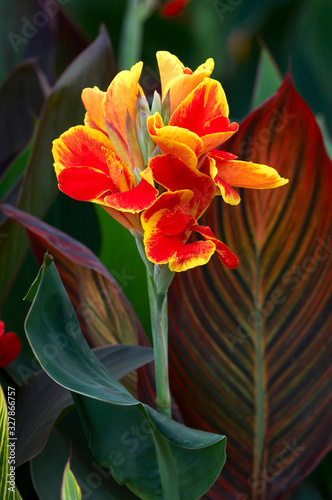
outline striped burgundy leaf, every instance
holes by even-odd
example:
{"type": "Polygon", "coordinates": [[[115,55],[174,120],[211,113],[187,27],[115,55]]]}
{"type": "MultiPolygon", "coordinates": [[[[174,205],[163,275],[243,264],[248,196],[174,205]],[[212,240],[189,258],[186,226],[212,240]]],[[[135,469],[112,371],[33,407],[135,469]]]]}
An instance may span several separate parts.
{"type": "Polygon", "coordinates": [[[208,265],[177,275],[170,292],[170,353],[171,389],[179,405],[186,425],[224,434],[228,437],[226,466],[216,484],[204,498],[230,500],[279,500],[288,498],[291,491],[319,462],[331,446],[330,418],[331,352],[328,336],[331,331],[332,252],[331,233],[331,163],[325,151],[320,132],[311,111],[294,89],[291,79],[288,75],[278,92],[244,120],[238,133],[224,147],[242,159],[267,164],[277,169],[282,176],[290,179],[289,185],[273,190],[241,190],[241,204],[235,207],[227,205],[218,197],[202,219],[202,224],[210,226],[218,237],[238,255],[241,263],[236,271],[226,270],[215,257],[208,265]]]}
{"type": "MultiPolygon", "coordinates": [[[[139,321],[124,294],[115,280],[97,257],[86,246],[64,233],[27,213],[9,205],[1,204],[1,209],[6,215],[25,228],[27,232],[31,246],[39,262],[43,262],[45,252],[49,251],[54,258],[55,263],[63,283],[76,311],[82,331],[91,347],[97,347],[115,343],[134,345],[138,344],[138,335],[144,339],[145,335],[139,321]]],[[[136,374],[128,374],[125,379],[124,384],[136,395],[136,374]]]]}

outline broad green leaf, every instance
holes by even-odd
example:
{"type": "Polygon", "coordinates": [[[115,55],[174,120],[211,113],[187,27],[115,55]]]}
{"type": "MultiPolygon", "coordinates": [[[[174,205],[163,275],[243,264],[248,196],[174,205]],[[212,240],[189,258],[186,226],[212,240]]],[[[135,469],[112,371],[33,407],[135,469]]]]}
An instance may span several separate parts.
{"type": "MultiPolygon", "coordinates": [[[[18,393],[16,431],[17,435],[16,466],[21,465],[40,453],[44,447],[53,424],[64,408],[74,404],[69,391],[57,384],[43,371],[40,371],[28,379],[18,393]]],[[[111,374],[118,380],[131,371],[136,369],[153,359],[153,349],[138,346],[112,345],[94,349],[94,353],[111,374]]],[[[45,349],[51,346],[45,345],[45,349]]]]}
{"type": "Polygon", "coordinates": [[[134,500],[138,498],[124,486],[120,486],[113,478],[110,469],[102,466],[96,461],[87,445],[82,426],[76,411],[72,411],[57,422],[51,432],[46,445],[42,452],[30,462],[31,473],[35,489],[40,500],[59,500],[64,467],[70,453],[70,460],[71,468],[81,489],[83,498],[97,500],[134,500]]]}
{"type": "Polygon", "coordinates": [[[319,114],[317,115],[316,116],[316,120],[320,128],[323,137],[324,143],[325,148],[331,160],[332,158],[332,139],[327,127],[325,115],[319,114]]]}
{"type": "MultiPolygon", "coordinates": [[[[1,207],[4,214],[24,227],[28,233],[32,247],[39,261],[42,262],[45,251],[49,250],[54,258],[62,280],[73,303],[85,336],[91,346],[99,346],[114,343],[137,344],[137,337],[144,338],[144,333],[130,305],[114,279],[96,256],[84,245],[64,233],[24,212],[4,204],[1,207]]],[[[126,385],[134,393],[136,389],[136,377],[132,373],[126,380],[126,385]]],[[[122,278],[127,280],[131,277],[126,268],[122,268],[122,278]]],[[[39,283],[33,283],[31,291],[31,301],[39,283]]],[[[141,284],[136,280],[136,288],[141,284]]],[[[134,239],[127,230],[129,238],[134,239]]],[[[146,276],[142,276],[144,285],[146,276]]],[[[122,282],[123,286],[131,282],[122,282]]],[[[136,259],[139,252],[136,248],[136,259]]],[[[123,249],[122,255],[126,255],[123,249]]],[[[128,262],[132,261],[128,256],[128,262]]]]}
{"type": "MultiPolygon", "coordinates": [[[[112,78],[113,65],[110,42],[107,34],[103,28],[97,39],[82,53],[75,60],[66,70],[52,88],[43,108],[34,143],[27,167],[18,207],[38,217],[43,217],[58,191],[56,177],[54,173],[53,160],[51,152],[53,140],[71,126],[83,123],[84,111],[80,96],[83,88],[96,85],[103,89],[107,87],[112,78]]],[[[7,292],[17,273],[27,248],[26,238],[24,232],[9,220],[0,228],[7,236],[0,246],[0,265],[2,269],[0,280],[0,297],[3,302],[7,292]]]]}
{"type": "Polygon", "coordinates": [[[50,257],[46,257],[41,282],[26,320],[26,329],[28,338],[33,351],[44,369],[56,382],[72,391],[87,435],[89,444],[96,459],[104,465],[112,467],[112,472],[117,481],[126,485],[141,498],[163,499],[168,488],[172,488],[173,498],[198,499],[215,480],[225,460],[225,437],[191,429],[167,418],[137,400],[116,380],[106,370],[89,348],[82,334],[73,308],[50,257]],[[52,335],[52,356],[45,350],[45,330],[52,335]],[[132,432],[135,436],[136,428],[144,437],[134,439],[134,443],[128,443],[132,432]],[[66,343],[63,339],[59,332],[66,332],[66,343]],[[173,477],[173,483],[169,484],[169,477],[173,477]]]}
{"type": "MultiPolygon", "coordinates": [[[[8,422],[7,424],[8,415],[5,396],[2,388],[0,385],[0,468],[1,472],[0,483],[0,498],[4,500],[22,500],[21,496],[18,491],[15,484],[15,455],[16,439],[8,435],[8,422]]],[[[11,395],[11,388],[9,388],[10,393],[11,395]]]]}
{"type": "Polygon", "coordinates": [[[253,94],[251,104],[251,109],[253,110],[274,94],[280,86],[282,82],[282,76],[278,68],[269,51],[264,46],[261,50],[258,66],[253,94]]]}
{"type": "Polygon", "coordinates": [[[219,430],[229,436],[226,465],[217,483],[205,498],[282,498],[309,474],[330,448],[329,398],[332,370],[328,345],[331,326],[332,269],[331,264],[332,244],[331,240],[332,214],[331,194],[332,168],[313,114],[294,88],[288,75],[282,86],[273,97],[244,120],[234,138],[225,145],[226,150],[238,155],[240,159],[266,164],[276,168],[282,176],[290,179],[289,185],[273,190],[241,190],[241,202],[237,207],[226,205],[219,196],[202,218],[202,224],[207,225],[238,255],[240,262],[237,271],[226,270],[215,257],[209,264],[176,276],[171,286],[169,302],[170,318],[170,355],[171,389],[181,409],[185,424],[196,427],[205,422],[205,429],[219,430]]]}
{"type": "Polygon", "coordinates": [[[61,491],[61,500],[81,500],[82,496],[80,488],[75,477],[70,468],[70,464],[69,459],[64,470],[63,481],[61,491]]]}

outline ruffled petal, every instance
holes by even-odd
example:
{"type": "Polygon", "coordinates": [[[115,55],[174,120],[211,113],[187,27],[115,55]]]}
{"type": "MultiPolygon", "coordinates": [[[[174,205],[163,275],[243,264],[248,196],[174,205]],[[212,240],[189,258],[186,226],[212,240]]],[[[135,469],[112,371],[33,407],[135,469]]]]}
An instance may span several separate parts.
{"type": "Polygon", "coordinates": [[[208,156],[207,160],[209,164],[209,170],[211,178],[216,185],[219,189],[224,201],[232,205],[236,205],[240,203],[241,199],[238,193],[228,184],[219,177],[215,159],[208,156]]]}
{"type": "Polygon", "coordinates": [[[239,264],[239,260],[236,255],[231,252],[231,251],[225,244],[218,240],[211,230],[208,226],[195,226],[191,229],[196,232],[197,232],[203,236],[205,240],[212,242],[215,246],[216,251],[220,260],[224,266],[231,269],[235,269],[239,264]]]}
{"type": "Polygon", "coordinates": [[[132,67],[130,71],[124,70],[117,74],[109,86],[106,93],[103,103],[104,114],[106,122],[112,125],[112,128],[117,130],[123,139],[126,140],[126,130],[127,110],[133,122],[136,125],[136,105],[137,97],[140,92],[140,88],[138,84],[142,69],[144,63],[140,62],[132,67]]]}
{"type": "Polygon", "coordinates": [[[204,78],[203,82],[198,85],[176,109],[171,117],[169,125],[182,127],[192,131],[201,137],[205,134],[204,128],[207,123],[216,118],[220,117],[224,117],[228,118],[229,109],[225,93],[221,85],[218,81],[208,78],[204,78]]]}
{"type": "Polygon", "coordinates": [[[90,167],[83,167],[70,167],[61,171],[58,176],[58,185],[60,190],[69,196],[77,200],[84,201],[97,201],[101,202],[100,197],[109,192],[110,194],[116,191],[116,187],[109,175],[105,174],[105,173],[90,167]]]}
{"type": "Polygon", "coordinates": [[[155,181],[171,191],[175,191],[185,189],[190,189],[194,194],[192,204],[198,204],[196,218],[198,219],[204,212],[207,209],[217,192],[215,185],[211,178],[198,170],[194,169],[189,166],[179,158],[169,154],[165,155],[160,155],[155,157],[150,160],[149,165],[155,181]]]}
{"type": "Polygon", "coordinates": [[[163,154],[171,154],[180,158],[191,167],[194,168],[197,166],[197,157],[201,154],[203,146],[202,140],[194,133],[184,128],[167,126],[164,126],[160,115],[157,113],[147,119],[147,125],[148,131],[152,139],[158,146],[163,154]]]}
{"type": "Polygon", "coordinates": [[[265,165],[249,162],[234,160],[221,160],[215,157],[216,163],[216,167],[218,171],[218,177],[231,186],[238,187],[260,189],[275,188],[287,184],[289,180],[279,176],[278,172],[273,168],[265,165]]]}
{"type": "Polygon", "coordinates": [[[92,88],[85,88],[82,92],[82,101],[87,112],[84,121],[85,125],[98,129],[106,133],[105,121],[104,117],[103,106],[103,100],[105,96],[105,92],[102,91],[96,86],[92,88]]]}
{"type": "Polygon", "coordinates": [[[199,266],[204,265],[209,261],[216,249],[215,244],[211,241],[198,241],[188,244],[183,244],[179,247],[175,253],[169,260],[169,267],[171,271],[180,272],[199,266]]]}
{"type": "Polygon", "coordinates": [[[120,192],[108,195],[103,199],[104,203],[110,207],[124,212],[137,213],[150,207],[155,201],[159,191],[153,187],[145,178],[142,178],[138,185],[134,188],[124,192],[120,192]]]}
{"type": "Polygon", "coordinates": [[[107,174],[108,170],[103,150],[107,149],[112,150],[112,144],[106,135],[99,131],[85,126],[77,126],[71,128],[60,136],[59,138],[53,141],[53,147],[52,151],[55,162],[54,165],[57,176],[64,169],[72,167],[84,166],[91,167],[96,170],[99,170],[107,174]]]}
{"type": "Polygon", "coordinates": [[[156,55],[159,71],[161,83],[162,95],[163,100],[167,92],[166,88],[171,80],[178,76],[183,74],[184,66],[182,62],[174,55],[166,51],[157,51],[156,55]]]}

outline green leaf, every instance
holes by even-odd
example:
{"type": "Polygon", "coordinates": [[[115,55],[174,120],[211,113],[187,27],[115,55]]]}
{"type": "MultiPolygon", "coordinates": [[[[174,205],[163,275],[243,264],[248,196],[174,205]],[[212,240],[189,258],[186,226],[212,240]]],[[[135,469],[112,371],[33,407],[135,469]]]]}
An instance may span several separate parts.
{"type": "Polygon", "coordinates": [[[133,500],[138,498],[124,486],[120,486],[113,478],[110,469],[102,466],[96,461],[87,445],[82,426],[76,411],[72,411],[58,421],[52,430],[46,445],[42,452],[30,462],[31,473],[35,489],[40,500],[59,500],[62,481],[63,470],[70,454],[71,468],[81,489],[83,498],[90,498],[94,500],[133,500]]]}
{"type": "Polygon", "coordinates": [[[27,164],[30,153],[31,153],[32,143],[30,142],[17,156],[10,164],[0,178],[0,199],[4,199],[8,194],[11,191],[17,186],[21,179],[27,164]]]}
{"type": "Polygon", "coordinates": [[[282,76],[278,67],[277,66],[270,53],[264,46],[261,50],[253,93],[251,104],[251,110],[255,109],[276,92],[282,83],[282,76]]]}
{"type": "MultiPolygon", "coordinates": [[[[8,424],[7,422],[8,416],[5,396],[1,385],[0,387],[0,467],[1,471],[0,486],[0,497],[4,500],[22,500],[21,496],[18,491],[15,484],[15,452],[16,440],[8,437],[8,424]]],[[[12,396],[12,388],[7,388],[8,396],[12,396]]]]}
{"type": "Polygon", "coordinates": [[[70,468],[70,463],[68,459],[64,472],[61,493],[61,500],[81,500],[82,497],[81,490],[77,482],[75,477],[70,468]]]}
{"type": "Polygon", "coordinates": [[[168,419],[137,400],[117,381],[108,373],[91,351],[82,336],[74,310],[66,293],[53,263],[45,262],[40,285],[26,320],[27,335],[33,351],[46,372],[58,383],[72,391],[93,453],[99,462],[112,468],[112,472],[117,481],[126,485],[141,498],[163,499],[172,471],[176,470],[179,483],[179,498],[194,500],[200,497],[215,480],[225,460],[225,437],[191,429],[168,419]],[[52,356],[45,350],[45,331],[49,331],[52,338],[52,356]],[[66,332],[65,342],[59,332],[66,332]],[[135,437],[136,428],[142,437],[135,437]],[[134,444],[130,434],[134,434],[134,444]]]}
{"type": "MultiPolygon", "coordinates": [[[[56,178],[53,166],[53,160],[51,152],[53,140],[70,127],[83,122],[84,114],[84,108],[81,102],[81,93],[83,88],[96,85],[103,89],[107,87],[112,77],[113,65],[110,41],[106,32],[103,28],[97,39],[82,53],[75,60],[66,70],[53,87],[44,105],[32,150],[27,167],[21,192],[21,196],[18,206],[38,217],[43,217],[58,191],[56,178]]],[[[8,235],[1,245],[0,264],[3,271],[0,277],[0,296],[3,301],[18,271],[27,248],[27,242],[24,232],[8,220],[1,228],[1,232],[8,235]]]]}
{"type": "Polygon", "coordinates": [[[293,490],[313,469],[330,449],[328,408],[331,382],[331,363],[328,345],[331,325],[332,269],[331,264],[332,244],[331,240],[332,218],[331,190],[332,186],[332,165],[324,148],[321,135],[313,114],[294,88],[288,75],[277,94],[247,117],[232,140],[226,143],[225,148],[245,160],[266,164],[277,169],[282,176],[291,179],[287,186],[269,190],[240,190],[242,202],[237,206],[226,205],[218,196],[202,218],[202,225],[210,225],[215,234],[238,255],[240,262],[237,271],[226,270],[215,257],[207,265],[176,275],[169,293],[170,325],[169,337],[171,390],[181,409],[185,424],[195,428],[204,418],[207,429],[219,430],[229,435],[227,462],[220,478],[206,498],[214,497],[232,500],[237,497],[280,498],[293,490]]]}
{"type": "MultiPolygon", "coordinates": [[[[73,404],[70,392],[54,382],[44,371],[40,371],[28,379],[20,390],[18,396],[16,430],[17,435],[16,466],[21,465],[40,453],[44,447],[51,429],[55,421],[64,409],[73,404]]],[[[137,369],[153,359],[153,349],[139,346],[112,345],[95,349],[93,352],[110,373],[118,380],[131,371],[137,369]]],[[[44,349],[49,349],[50,345],[45,342],[44,349]]]]}

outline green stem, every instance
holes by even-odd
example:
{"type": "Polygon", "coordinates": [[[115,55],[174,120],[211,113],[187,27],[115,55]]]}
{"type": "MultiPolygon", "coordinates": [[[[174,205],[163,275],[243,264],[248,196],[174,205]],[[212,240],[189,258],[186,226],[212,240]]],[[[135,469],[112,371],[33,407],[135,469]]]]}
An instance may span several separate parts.
{"type": "Polygon", "coordinates": [[[168,363],[168,322],[167,299],[167,290],[163,293],[158,293],[153,277],[147,271],[148,290],[150,305],[151,324],[153,340],[154,356],[155,367],[156,389],[157,404],[159,411],[167,417],[171,418],[171,399],[169,386],[168,363]]]}
{"type": "Polygon", "coordinates": [[[120,40],[119,57],[119,66],[121,70],[129,69],[140,60],[142,47],[144,26],[146,20],[153,10],[154,2],[151,0],[128,0],[125,14],[123,22],[120,40]]]}

